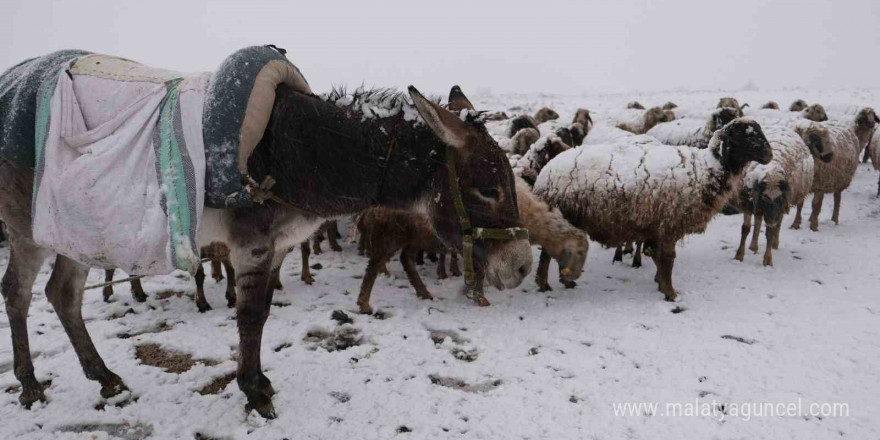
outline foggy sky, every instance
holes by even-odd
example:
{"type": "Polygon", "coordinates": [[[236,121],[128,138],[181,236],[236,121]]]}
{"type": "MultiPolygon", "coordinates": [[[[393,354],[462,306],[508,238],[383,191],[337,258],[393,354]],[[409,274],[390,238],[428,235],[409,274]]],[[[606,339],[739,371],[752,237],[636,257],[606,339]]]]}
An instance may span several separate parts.
{"type": "Polygon", "coordinates": [[[720,2],[707,0],[525,1],[344,1],[340,0],[302,1],[81,0],[77,1],[1,0],[0,11],[0,71],[30,57],[67,47],[126,57],[150,65],[184,71],[212,71],[230,52],[248,45],[273,43],[285,49],[318,93],[338,84],[403,87],[412,84],[427,92],[444,93],[454,83],[469,91],[573,93],[674,90],[739,89],[751,80],[761,89],[789,87],[826,88],[878,87],[880,80],[880,0],[747,0],[720,2]]]}

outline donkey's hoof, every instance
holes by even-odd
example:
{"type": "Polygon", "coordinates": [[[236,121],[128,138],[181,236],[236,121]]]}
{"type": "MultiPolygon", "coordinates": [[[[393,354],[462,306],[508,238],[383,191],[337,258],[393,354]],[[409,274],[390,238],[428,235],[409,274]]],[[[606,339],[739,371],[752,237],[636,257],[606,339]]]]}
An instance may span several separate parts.
{"type": "Polygon", "coordinates": [[[197,303],[197,306],[199,313],[204,313],[208,311],[212,310],[212,308],[209,304],[205,303],[204,304],[200,303],[197,303]]]}
{"type": "Polygon", "coordinates": [[[26,409],[30,409],[34,403],[39,402],[46,402],[45,395],[42,386],[36,387],[25,387],[19,397],[19,401],[26,409]]]}
{"type": "Polygon", "coordinates": [[[120,377],[114,375],[103,383],[102,384],[101,393],[102,398],[107,399],[118,395],[123,392],[129,391],[128,387],[124,383],[120,377]]]}

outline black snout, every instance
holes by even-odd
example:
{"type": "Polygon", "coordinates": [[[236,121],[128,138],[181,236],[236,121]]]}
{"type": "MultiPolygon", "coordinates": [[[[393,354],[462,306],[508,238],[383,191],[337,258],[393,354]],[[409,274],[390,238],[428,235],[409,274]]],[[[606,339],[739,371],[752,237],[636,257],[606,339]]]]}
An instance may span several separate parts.
{"type": "Polygon", "coordinates": [[[765,141],[764,153],[763,156],[758,162],[762,164],[767,164],[772,161],[773,157],[772,148],[769,143],[765,141]]]}
{"type": "Polygon", "coordinates": [[[823,155],[820,157],[822,161],[826,163],[830,163],[832,161],[833,157],[833,153],[828,153],[824,155],[823,155]]]}
{"type": "Polygon", "coordinates": [[[767,226],[775,227],[780,224],[785,205],[785,195],[781,195],[770,201],[764,196],[758,203],[758,207],[757,211],[763,214],[763,219],[767,226]]]}

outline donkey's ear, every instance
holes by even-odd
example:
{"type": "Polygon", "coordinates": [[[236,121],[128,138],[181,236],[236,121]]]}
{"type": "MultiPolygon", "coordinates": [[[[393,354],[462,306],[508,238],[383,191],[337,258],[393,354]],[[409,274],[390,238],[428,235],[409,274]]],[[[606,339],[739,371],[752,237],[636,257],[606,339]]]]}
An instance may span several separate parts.
{"type": "Polygon", "coordinates": [[[437,137],[445,143],[456,148],[465,148],[467,137],[467,128],[463,122],[456,115],[427,99],[413,86],[409,86],[408,90],[417,110],[428,126],[437,137]]]}
{"type": "Polygon", "coordinates": [[[456,113],[462,110],[473,110],[475,109],[473,105],[464,94],[458,85],[454,85],[449,94],[448,102],[449,104],[449,110],[456,113]]]}

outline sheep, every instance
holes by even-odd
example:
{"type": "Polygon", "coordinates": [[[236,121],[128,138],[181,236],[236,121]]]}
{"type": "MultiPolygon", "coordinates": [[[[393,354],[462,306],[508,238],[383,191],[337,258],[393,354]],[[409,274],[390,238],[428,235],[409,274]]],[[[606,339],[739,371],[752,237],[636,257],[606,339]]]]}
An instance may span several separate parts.
{"type": "Polygon", "coordinates": [[[584,141],[584,145],[599,145],[614,142],[622,139],[635,137],[637,135],[631,132],[612,126],[599,125],[593,130],[589,134],[584,141]]]}
{"type": "Polygon", "coordinates": [[[5,231],[6,227],[4,222],[0,220],[0,243],[2,243],[7,240],[6,239],[6,235],[5,231]]]}
{"type": "Polygon", "coordinates": [[[746,165],[753,160],[766,165],[772,158],[772,150],[759,125],[748,118],[738,118],[716,132],[707,149],[665,145],[648,136],[636,136],[608,144],[577,148],[562,153],[544,167],[536,182],[534,191],[543,200],[559,208],[567,219],[587,231],[590,238],[606,246],[618,246],[628,242],[644,242],[657,266],[655,278],[667,301],[675,301],[677,294],[671,282],[676,243],[687,234],[704,232],[709,220],[724,207],[743,175],[746,165]]]}
{"type": "Polygon", "coordinates": [[[761,108],[764,109],[772,109],[779,110],[779,105],[774,101],[768,101],[768,102],[764,104],[761,108]]]}
{"type": "Polygon", "coordinates": [[[535,114],[534,118],[539,124],[545,122],[552,120],[555,120],[559,118],[559,114],[555,111],[547,107],[541,107],[535,114]]]}
{"type": "Polygon", "coordinates": [[[808,107],[808,105],[804,100],[800,99],[798,99],[791,104],[789,108],[789,111],[794,112],[798,112],[802,111],[808,107]]]}
{"type": "Polygon", "coordinates": [[[735,109],[737,112],[737,116],[743,116],[743,109],[749,105],[747,103],[740,106],[737,99],[732,97],[725,97],[721,98],[715,108],[721,108],[726,107],[735,109]]]}
{"type": "Polygon", "coordinates": [[[342,247],[338,244],[337,239],[341,238],[338,229],[338,225],[336,220],[328,220],[321,225],[316,232],[312,234],[312,247],[315,255],[319,255],[323,252],[320,243],[326,238],[330,244],[332,250],[336,252],[342,252],[342,247]]]}
{"type": "Polygon", "coordinates": [[[637,101],[632,101],[628,103],[627,102],[626,108],[628,109],[632,109],[645,110],[645,108],[642,104],[637,101]]]}
{"type": "Polygon", "coordinates": [[[574,145],[573,137],[571,129],[566,127],[559,127],[554,131],[554,135],[560,139],[564,144],[570,147],[574,145]]]}
{"type": "Polygon", "coordinates": [[[571,148],[570,145],[566,144],[562,139],[554,135],[550,135],[540,139],[532,145],[532,147],[513,164],[514,174],[520,176],[528,182],[533,183],[543,167],[560,153],[571,148]]]}
{"type": "Polygon", "coordinates": [[[530,128],[537,130],[539,123],[534,117],[527,115],[520,115],[510,120],[509,127],[507,133],[507,138],[513,138],[519,131],[523,129],[530,128]]]}
{"type": "Polygon", "coordinates": [[[832,160],[832,143],[827,129],[814,122],[803,121],[792,126],[776,126],[764,127],[764,132],[773,149],[773,160],[767,165],[749,164],[742,185],[729,203],[744,215],[740,241],[734,260],[743,261],[745,253],[745,244],[750,232],[753,215],[755,223],[750,250],[757,253],[762,220],[766,225],[766,235],[767,243],[763,259],[763,266],[773,266],[772,249],[778,249],[780,227],[784,214],[788,213],[791,207],[802,203],[811,190],[814,177],[814,162],[822,161],[827,163],[832,160]]]}
{"type": "Polygon", "coordinates": [[[646,134],[655,138],[662,143],[669,145],[685,145],[697,148],[706,148],[715,131],[723,127],[731,121],[737,118],[737,112],[732,108],[724,107],[715,110],[707,121],[686,118],[657,125],[650,129],[646,134]]]}
{"type": "Polygon", "coordinates": [[[654,107],[646,111],[638,110],[631,110],[624,115],[624,120],[616,121],[614,125],[615,127],[637,134],[643,134],[659,123],[668,122],[668,116],[660,107],[654,107]]]}
{"type": "Polygon", "coordinates": [[[668,101],[662,107],[662,109],[667,110],[672,110],[678,107],[674,102],[668,101]]]}
{"type": "Polygon", "coordinates": [[[671,110],[667,109],[663,109],[663,112],[666,117],[666,121],[669,122],[676,120],[676,116],[674,112],[671,110]]]}
{"type": "MultiPolygon", "coordinates": [[[[865,150],[865,155],[870,157],[872,165],[874,169],[880,171],[880,130],[875,130],[865,150]]],[[[877,197],[880,198],[880,178],[878,178],[878,188],[877,197]]]]}
{"type": "Polygon", "coordinates": [[[583,125],[579,122],[571,123],[570,130],[572,137],[572,147],[582,145],[589,132],[589,129],[585,129],[583,125]]]}
{"type": "Polygon", "coordinates": [[[493,112],[490,112],[485,115],[485,119],[488,121],[499,121],[506,120],[509,118],[506,112],[502,111],[497,111],[493,112]]]}
{"type": "MultiPolygon", "coordinates": [[[[369,259],[357,303],[361,313],[371,314],[373,310],[369,303],[373,284],[381,269],[394,253],[401,249],[401,263],[419,298],[428,299],[433,298],[422,281],[413,263],[414,254],[419,249],[444,253],[450,251],[438,238],[426,215],[383,208],[371,208],[361,215],[358,225],[369,259]]],[[[560,280],[567,286],[573,286],[574,281],[580,277],[588,249],[587,236],[569,224],[557,210],[552,210],[535,196],[523,180],[518,178],[516,184],[518,210],[524,226],[530,230],[530,242],[540,245],[546,254],[544,267],[548,265],[550,258],[555,259],[560,267],[560,280]]],[[[546,281],[547,271],[545,267],[543,272],[538,272],[535,277],[542,275],[543,279],[535,278],[540,287],[549,288],[546,281]]],[[[482,292],[481,274],[477,274],[478,290],[482,292]]],[[[440,271],[445,265],[438,265],[438,277],[446,277],[440,271]]]]}
{"type": "Polygon", "coordinates": [[[821,104],[812,104],[803,110],[803,118],[816,122],[820,122],[827,121],[828,117],[824,108],[821,104]]]}
{"type": "Polygon", "coordinates": [[[535,128],[527,128],[519,130],[511,139],[502,139],[499,141],[499,145],[502,149],[511,153],[521,155],[525,154],[534,143],[537,142],[540,137],[539,131],[535,128]]]}
{"type": "MultiPolygon", "coordinates": [[[[865,107],[855,117],[847,120],[834,120],[819,123],[829,130],[829,134],[833,144],[834,156],[830,163],[816,162],[812,191],[813,195],[812,210],[810,217],[810,229],[818,232],[818,217],[821,211],[824,194],[829,193],[834,193],[834,207],[832,218],[835,224],[839,224],[839,215],[842,192],[850,185],[856,171],[862,146],[867,144],[879,118],[871,107],[865,107]]],[[[792,229],[799,229],[803,202],[798,207],[792,229]]]]}
{"type": "Polygon", "coordinates": [[[580,108],[576,111],[572,121],[572,125],[576,124],[580,124],[584,132],[585,136],[588,135],[589,131],[593,126],[593,122],[589,110],[585,108],[580,108]]]}

